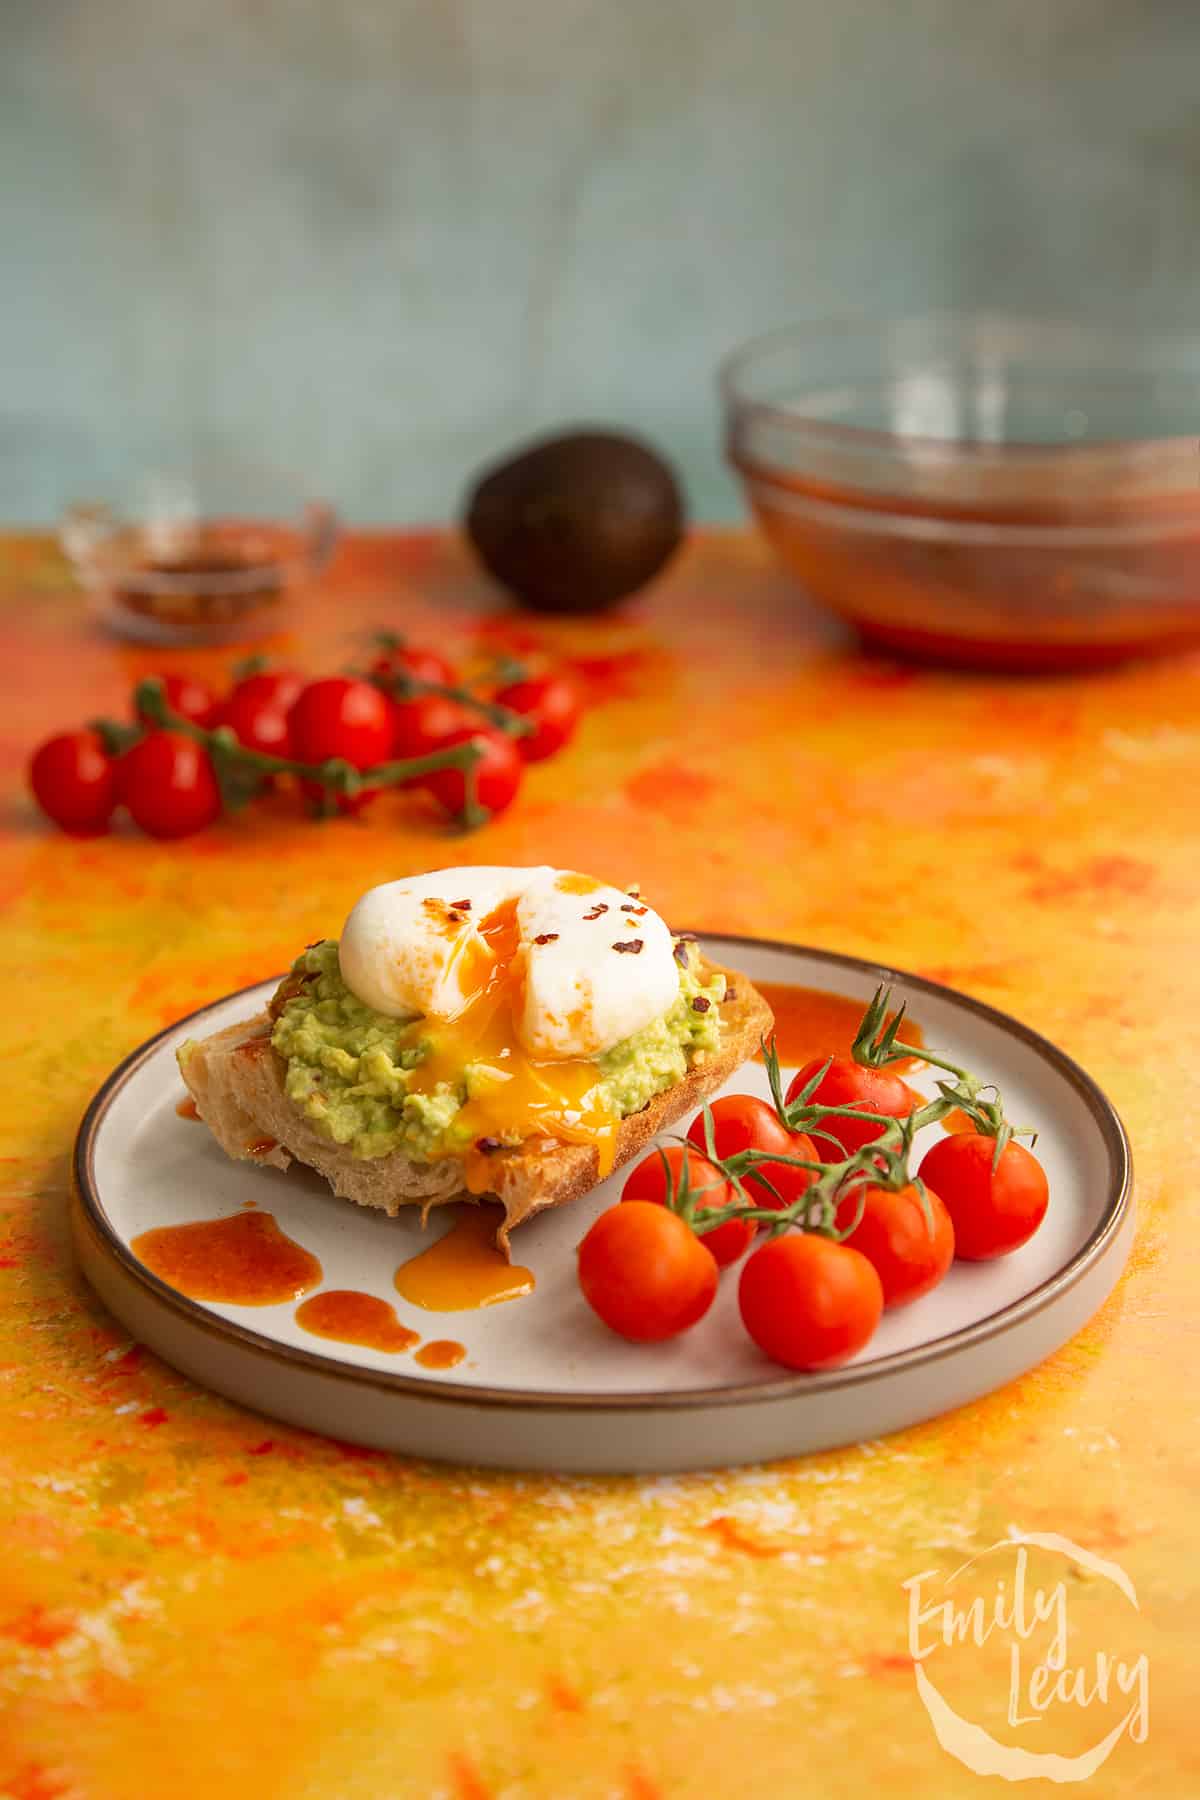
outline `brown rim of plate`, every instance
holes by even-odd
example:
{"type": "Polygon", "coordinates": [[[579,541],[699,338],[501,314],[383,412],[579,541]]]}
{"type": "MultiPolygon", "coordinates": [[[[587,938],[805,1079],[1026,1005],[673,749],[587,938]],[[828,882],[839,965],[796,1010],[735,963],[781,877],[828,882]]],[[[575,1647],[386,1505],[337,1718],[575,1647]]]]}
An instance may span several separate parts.
{"type": "Polygon", "coordinates": [[[72,1165],[77,1224],[85,1225],[123,1274],[190,1325],[249,1351],[298,1369],[417,1400],[474,1407],[569,1412],[677,1411],[719,1405],[788,1401],[803,1395],[838,1391],[941,1360],[1017,1327],[1075,1286],[1098,1261],[1126,1221],[1132,1201],[1132,1157],[1126,1131],[1113,1105],[1084,1069],[1047,1039],[1006,1013],[942,984],[866,959],[783,941],[700,931],[694,934],[703,942],[805,957],[879,981],[898,982],[915,992],[947,999],[1003,1030],[1048,1062],[1082,1099],[1098,1128],[1108,1157],[1110,1178],[1105,1206],[1091,1235],[1063,1268],[1020,1299],[974,1323],[926,1343],[871,1361],[813,1374],[791,1374],[760,1382],[668,1393],[643,1389],[622,1393],[469,1386],[351,1365],[316,1351],[285,1345],[214,1313],[166,1284],[138,1261],[107,1218],[94,1181],[94,1142],[110,1105],[127,1082],[168,1037],[227,1003],[271,984],[259,981],[217,999],[163,1028],[126,1057],[103,1083],[85,1110],[75,1141],[72,1165]]]}

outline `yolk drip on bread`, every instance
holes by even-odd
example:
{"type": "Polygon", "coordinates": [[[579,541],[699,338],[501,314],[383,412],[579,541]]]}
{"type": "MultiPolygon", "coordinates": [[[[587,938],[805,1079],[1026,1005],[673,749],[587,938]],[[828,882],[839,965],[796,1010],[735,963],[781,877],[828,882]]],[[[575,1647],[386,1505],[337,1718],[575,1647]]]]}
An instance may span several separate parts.
{"type": "Polygon", "coordinates": [[[597,1146],[601,1178],[611,1170],[620,1119],[605,1100],[602,1071],[590,1057],[536,1059],[522,1046],[514,1024],[523,1009],[524,958],[521,952],[516,898],[499,904],[462,945],[459,982],[468,1004],[451,1019],[427,1019],[421,1032],[430,1051],[412,1074],[411,1091],[431,1094],[440,1083],[455,1083],[465,1066],[471,1068],[470,1093],[458,1117],[476,1148],[466,1156],[468,1186],[479,1193],[489,1189],[488,1155],[499,1139],[545,1137],[597,1146]]]}

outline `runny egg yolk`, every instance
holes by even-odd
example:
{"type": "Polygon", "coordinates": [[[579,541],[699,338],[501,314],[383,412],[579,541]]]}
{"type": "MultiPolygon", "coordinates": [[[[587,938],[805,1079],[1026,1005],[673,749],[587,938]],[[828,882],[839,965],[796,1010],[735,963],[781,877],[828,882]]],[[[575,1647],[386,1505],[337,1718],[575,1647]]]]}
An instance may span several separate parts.
{"type": "MultiPolygon", "coordinates": [[[[597,1146],[600,1178],[612,1171],[619,1118],[604,1102],[601,1073],[595,1061],[584,1058],[536,1060],[521,1047],[514,1024],[521,1009],[523,970],[516,899],[500,904],[462,944],[461,988],[468,1000],[454,1018],[421,1021],[412,1032],[429,1046],[429,1054],[413,1071],[409,1091],[430,1094],[441,1083],[457,1084],[466,1065],[472,1065],[472,1092],[455,1121],[469,1129],[473,1146],[483,1139],[545,1137],[597,1146]]],[[[489,1191],[488,1155],[467,1155],[467,1183],[472,1192],[489,1191]]]]}

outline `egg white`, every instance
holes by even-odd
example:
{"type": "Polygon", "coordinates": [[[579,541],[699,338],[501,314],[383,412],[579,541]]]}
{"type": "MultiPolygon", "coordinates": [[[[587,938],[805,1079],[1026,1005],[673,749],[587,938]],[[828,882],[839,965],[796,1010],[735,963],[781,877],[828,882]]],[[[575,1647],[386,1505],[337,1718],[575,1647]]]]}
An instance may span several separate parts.
{"type": "Polygon", "coordinates": [[[347,918],[340,940],[339,959],[343,980],[360,1000],[385,1016],[455,1019],[474,998],[468,982],[479,961],[463,953],[491,912],[506,901],[516,899],[521,958],[524,962],[523,1001],[513,1025],[523,1048],[537,1059],[595,1058],[664,1014],[678,996],[678,973],[670,931],[659,915],[616,887],[599,886],[579,894],[559,885],[565,872],[543,865],[524,868],[477,866],[440,870],[376,886],[361,897],[347,918]],[[456,922],[427,901],[468,903],[456,922]]]}

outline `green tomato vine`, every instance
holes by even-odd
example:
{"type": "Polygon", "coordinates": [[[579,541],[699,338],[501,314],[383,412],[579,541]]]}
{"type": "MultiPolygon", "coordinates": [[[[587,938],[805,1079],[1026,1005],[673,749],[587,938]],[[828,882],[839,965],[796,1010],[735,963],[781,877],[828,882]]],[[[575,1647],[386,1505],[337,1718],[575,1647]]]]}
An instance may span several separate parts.
{"type": "Polygon", "coordinates": [[[244,747],[228,726],[203,727],[171,711],[162,681],[150,676],[137,684],[133,698],[139,725],[99,718],[91,724],[111,754],[120,755],[145,735],[145,727],[165,729],[192,739],[208,752],[226,811],[238,811],[261,790],[272,776],[290,775],[312,784],[321,794],[317,817],[329,816],[337,810],[337,797],[352,797],[367,790],[403,785],[423,775],[446,769],[457,769],[463,772],[465,801],[458,820],[465,831],[485,824],[491,813],[478,800],[477,768],[485,753],[483,747],[472,739],[418,757],[391,760],[360,770],[344,759],[332,758],[317,765],[244,747]]]}
{"type": "Polygon", "coordinates": [[[694,1182],[688,1168],[688,1152],[696,1148],[686,1137],[677,1139],[686,1149],[677,1180],[663,1157],[667,1184],[666,1203],[700,1235],[738,1219],[754,1221],[770,1238],[796,1228],[841,1241],[850,1236],[861,1222],[868,1186],[896,1192],[911,1185],[921,1202],[927,1226],[933,1228],[925,1185],[910,1169],[916,1133],[959,1109],[980,1135],[995,1139],[994,1168],[1013,1137],[1037,1138],[1034,1130],[1010,1125],[998,1088],[937,1053],[896,1040],[906,1007],[890,1017],[891,988],[881,983],[862,1017],[851,1054],[862,1067],[882,1069],[891,1063],[915,1058],[942,1072],[936,1095],[899,1120],[856,1105],[825,1106],[814,1098],[833,1058],[817,1069],[790,1103],[785,1098],[781,1069],[773,1042],[765,1037],[761,1046],[776,1115],[790,1132],[807,1134],[814,1143],[837,1143],[822,1126],[832,1118],[877,1122],[880,1134],[849,1156],[820,1160],[752,1148],[723,1159],[716,1156],[713,1113],[707,1101],[702,1110],[706,1157],[742,1198],[740,1203],[711,1208],[701,1204],[706,1185],[694,1182]],[[748,1177],[780,1199],[769,1178],[770,1165],[802,1168],[814,1177],[804,1193],[793,1202],[772,1207],[756,1203],[745,1187],[748,1177]]]}

